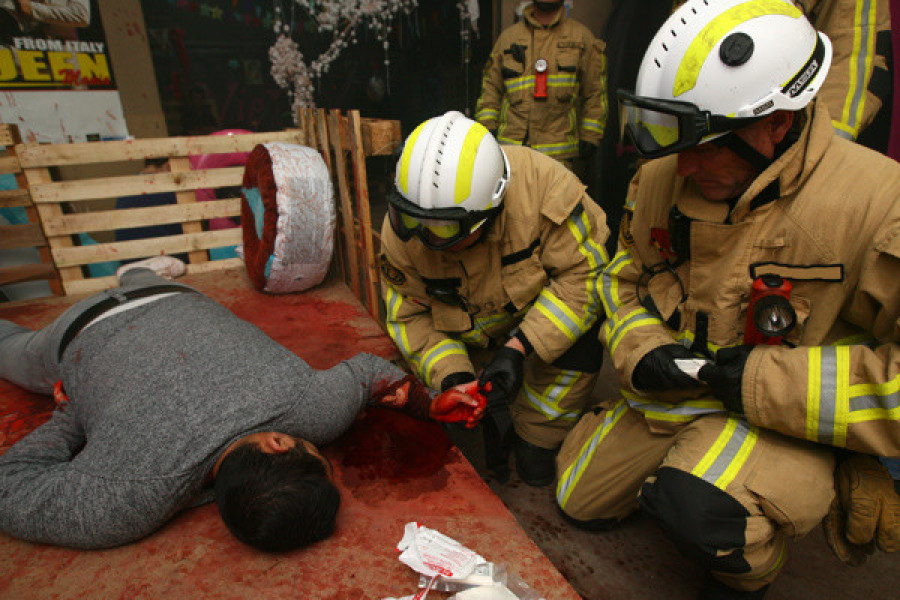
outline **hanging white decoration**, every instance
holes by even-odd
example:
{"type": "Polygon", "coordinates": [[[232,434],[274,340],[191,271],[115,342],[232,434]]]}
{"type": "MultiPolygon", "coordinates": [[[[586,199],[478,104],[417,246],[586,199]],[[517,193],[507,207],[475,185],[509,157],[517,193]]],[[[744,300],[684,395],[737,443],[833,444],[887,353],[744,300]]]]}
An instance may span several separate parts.
{"type": "Polygon", "coordinates": [[[362,27],[373,32],[385,51],[385,67],[389,68],[388,52],[393,20],[402,13],[407,15],[418,6],[418,0],[285,0],[290,5],[292,16],[298,7],[313,21],[319,34],[332,36],[330,46],[308,65],[293,38],[293,23],[289,24],[281,0],[274,0],[276,42],[269,51],[273,78],[278,86],[287,90],[292,100],[292,113],[296,122],[298,114],[297,107],[315,107],[313,98],[316,82],[329,71],[331,65],[344,49],[357,42],[357,31],[362,27]]]}

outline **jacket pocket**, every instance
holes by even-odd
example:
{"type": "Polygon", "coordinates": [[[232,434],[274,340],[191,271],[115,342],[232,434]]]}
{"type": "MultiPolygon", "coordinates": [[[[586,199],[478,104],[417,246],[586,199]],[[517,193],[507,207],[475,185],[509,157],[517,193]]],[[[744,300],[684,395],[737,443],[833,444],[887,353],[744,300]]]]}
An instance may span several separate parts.
{"type": "Polygon", "coordinates": [[[443,332],[462,332],[471,329],[472,325],[472,320],[470,316],[466,311],[459,307],[436,302],[432,304],[431,310],[433,323],[436,330],[443,332]]]}
{"type": "Polygon", "coordinates": [[[539,294],[547,284],[549,279],[540,262],[536,256],[532,255],[524,259],[501,268],[501,278],[503,287],[516,309],[520,310],[536,299],[539,294]]]}

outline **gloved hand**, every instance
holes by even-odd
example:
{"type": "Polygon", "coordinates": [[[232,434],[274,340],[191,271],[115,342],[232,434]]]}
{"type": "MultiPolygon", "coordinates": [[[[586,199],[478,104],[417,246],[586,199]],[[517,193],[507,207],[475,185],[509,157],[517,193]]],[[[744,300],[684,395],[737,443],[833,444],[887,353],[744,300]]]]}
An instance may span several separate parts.
{"type": "Polygon", "coordinates": [[[900,549],[900,498],[895,483],[886,468],[874,457],[863,454],[855,454],[839,464],[835,473],[836,497],[823,523],[826,539],[833,551],[844,563],[855,566],[863,563],[876,546],[884,552],[894,552],[900,549]]]}
{"type": "Polygon", "coordinates": [[[735,346],[737,347],[723,348],[717,352],[715,362],[703,366],[698,373],[698,378],[709,385],[714,396],[723,403],[726,409],[737,414],[744,414],[741,394],[742,376],[748,357],[754,346],[747,345],[735,346]]]}
{"type": "Polygon", "coordinates": [[[478,380],[481,387],[486,390],[487,406],[483,421],[483,431],[486,465],[500,483],[505,483],[509,477],[509,457],[514,438],[513,424],[509,410],[509,404],[516,396],[523,380],[525,354],[514,348],[506,346],[500,348],[492,361],[484,370],[478,380]]]}
{"type": "Polygon", "coordinates": [[[436,421],[448,423],[465,422],[465,426],[470,429],[476,426],[484,413],[487,402],[486,397],[481,393],[477,382],[474,381],[449,389],[441,393],[432,400],[429,412],[429,416],[436,421]]]}
{"type": "Polygon", "coordinates": [[[696,358],[692,352],[679,344],[667,344],[653,349],[642,357],[635,368],[632,375],[632,381],[635,388],[641,391],[660,391],[691,388],[699,385],[697,381],[679,369],[674,362],[675,359],[692,359],[696,358]]]}
{"type": "Polygon", "coordinates": [[[593,156],[596,151],[598,146],[596,144],[582,140],[583,141],[579,141],[579,157],[585,160],[589,160],[593,156]]]}
{"type": "Polygon", "coordinates": [[[440,389],[442,392],[465,383],[473,382],[477,379],[474,374],[466,372],[456,372],[446,376],[442,381],[440,389]]]}
{"type": "Polygon", "coordinates": [[[485,367],[478,380],[479,385],[484,388],[490,382],[491,390],[486,395],[490,407],[498,403],[509,404],[515,397],[521,386],[524,374],[524,363],[525,355],[521,352],[508,346],[504,346],[498,350],[492,361],[485,367]]]}

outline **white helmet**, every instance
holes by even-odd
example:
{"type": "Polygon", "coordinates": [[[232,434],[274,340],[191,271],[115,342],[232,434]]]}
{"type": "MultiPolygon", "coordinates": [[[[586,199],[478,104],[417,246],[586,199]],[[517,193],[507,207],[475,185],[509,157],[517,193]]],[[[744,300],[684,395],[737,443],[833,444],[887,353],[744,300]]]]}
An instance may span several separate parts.
{"type": "Polygon", "coordinates": [[[640,153],[651,158],[674,153],[733,131],[777,110],[799,110],[806,106],[821,88],[831,64],[832,52],[830,39],[815,30],[800,10],[789,0],[688,0],[662,26],[650,44],[641,65],[634,94],[619,90],[619,97],[628,112],[626,128],[640,153]]]}
{"type": "Polygon", "coordinates": [[[467,118],[459,112],[452,111],[421,123],[407,138],[396,168],[395,182],[397,194],[389,195],[391,224],[400,238],[407,241],[414,233],[429,247],[437,249],[450,247],[482,226],[490,216],[498,212],[507,188],[510,169],[505,153],[485,127],[467,118]]]}

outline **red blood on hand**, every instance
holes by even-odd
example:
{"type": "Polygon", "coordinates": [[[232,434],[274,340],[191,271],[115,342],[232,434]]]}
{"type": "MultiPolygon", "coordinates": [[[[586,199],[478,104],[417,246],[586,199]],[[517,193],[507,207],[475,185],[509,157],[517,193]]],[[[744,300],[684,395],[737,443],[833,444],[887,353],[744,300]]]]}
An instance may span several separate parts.
{"type": "Polygon", "coordinates": [[[431,405],[430,415],[433,420],[450,423],[457,422],[465,422],[468,429],[476,426],[482,415],[487,403],[486,397],[480,391],[489,391],[489,382],[484,388],[479,388],[477,380],[448,390],[434,398],[431,405]]]}
{"type": "Polygon", "coordinates": [[[63,386],[63,382],[60,380],[54,384],[53,389],[53,397],[57,406],[62,406],[68,403],[69,399],[64,390],[63,386]]]}

